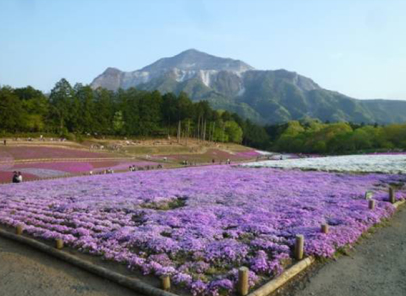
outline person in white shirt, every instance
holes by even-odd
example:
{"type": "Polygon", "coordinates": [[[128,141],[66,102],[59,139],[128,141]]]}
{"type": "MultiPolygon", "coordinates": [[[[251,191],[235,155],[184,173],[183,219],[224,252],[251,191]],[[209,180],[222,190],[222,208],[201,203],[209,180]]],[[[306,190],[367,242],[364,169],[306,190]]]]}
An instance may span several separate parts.
{"type": "Polygon", "coordinates": [[[19,183],[23,182],[23,178],[21,172],[18,172],[17,179],[19,183]]]}

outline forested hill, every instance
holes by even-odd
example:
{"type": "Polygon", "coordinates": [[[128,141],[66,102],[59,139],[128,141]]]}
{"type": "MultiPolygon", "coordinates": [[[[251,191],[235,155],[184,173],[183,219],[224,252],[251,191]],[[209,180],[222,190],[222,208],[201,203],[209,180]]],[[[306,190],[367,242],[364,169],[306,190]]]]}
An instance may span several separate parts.
{"type": "Polygon", "coordinates": [[[324,89],[309,78],[285,70],[267,71],[257,70],[242,61],[217,57],[192,49],[183,52],[173,57],[161,59],[154,63],[139,70],[128,72],[121,71],[115,68],[109,68],[93,80],[91,88],[103,87],[111,90],[126,89],[133,87],[148,91],[158,90],[162,93],[172,92],[176,94],[186,92],[193,101],[207,100],[213,108],[228,110],[261,124],[279,123],[307,118],[317,118],[323,121],[341,121],[361,123],[393,123],[406,121],[406,101],[366,100],[358,100],[339,93],[324,89]]]}
{"type": "Polygon", "coordinates": [[[0,87],[0,135],[29,132],[51,133],[73,138],[88,135],[160,137],[169,135],[183,137],[194,137],[204,140],[224,142],[250,142],[249,136],[258,134],[257,129],[264,135],[264,129],[232,113],[213,110],[206,101],[202,101],[193,103],[185,92],[178,95],[170,93],[163,95],[158,91],[144,91],[131,88],[115,92],[100,88],[94,90],[89,86],[78,84],[72,87],[67,80],[61,79],[52,90],[49,96],[45,96],[42,92],[31,87],[20,88],[0,87]]]}
{"type": "MultiPolygon", "coordinates": [[[[72,139],[80,139],[84,136],[98,137],[103,136],[111,136],[166,137],[166,135],[198,138],[202,140],[221,142],[235,142],[261,149],[273,151],[315,153],[351,153],[359,151],[406,149],[406,124],[394,124],[385,126],[348,123],[332,123],[322,122],[316,119],[310,119],[266,126],[260,126],[234,113],[213,110],[206,101],[192,102],[186,93],[175,94],[169,93],[163,95],[158,91],[144,91],[131,88],[115,92],[101,88],[93,89],[89,86],[77,84],[73,87],[63,78],[55,85],[49,96],[31,87],[18,88],[0,87],[0,137],[33,132],[53,134],[72,139]]],[[[371,101],[379,109],[379,101],[371,101]]]]}

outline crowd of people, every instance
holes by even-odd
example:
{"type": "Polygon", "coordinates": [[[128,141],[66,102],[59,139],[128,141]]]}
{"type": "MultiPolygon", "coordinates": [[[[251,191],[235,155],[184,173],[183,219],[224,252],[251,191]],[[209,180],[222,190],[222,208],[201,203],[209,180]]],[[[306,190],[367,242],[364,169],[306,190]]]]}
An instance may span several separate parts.
{"type": "MultiPolygon", "coordinates": [[[[231,160],[230,159],[226,159],[228,160],[225,160],[225,164],[231,164],[231,160]]],[[[211,160],[212,164],[215,164],[216,162],[216,160],[214,159],[211,160]]],[[[222,159],[221,161],[220,159],[219,164],[222,165],[223,163],[222,159]]]]}
{"type": "Polygon", "coordinates": [[[130,165],[132,166],[129,166],[129,171],[136,171],[137,169],[138,168],[134,165],[130,165]]]}

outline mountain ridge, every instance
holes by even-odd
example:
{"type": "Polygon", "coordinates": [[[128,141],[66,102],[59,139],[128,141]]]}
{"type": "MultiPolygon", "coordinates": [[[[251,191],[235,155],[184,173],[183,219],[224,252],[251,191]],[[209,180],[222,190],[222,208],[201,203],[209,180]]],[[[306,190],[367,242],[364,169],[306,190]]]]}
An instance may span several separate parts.
{"type": "Polygon", "coordinates": [[[406,121],[406,101],[386,100],[380,99],[358,100],[334,91],[324,89],[311,79],[300,74],[282,69],[276,70],[258,70],[243,61],[218,57],[193,49],[189,49],[171,57],[162,58],[153,63],[138,70],[127,72],[111,67],[95,78],[91,84],[92,88],[103,87],[114,91],[120,88],[126,89],[133,87],[144,90],[158,90],[163,93],[171,92],[178,93],[185,91],[194,101],[207,100],[214,108],[228,110],[237,113],[258,123],[266,124],[283,122],[311,117],[331,121],[346,121],[372,123],[390,123],[406,121]]]}

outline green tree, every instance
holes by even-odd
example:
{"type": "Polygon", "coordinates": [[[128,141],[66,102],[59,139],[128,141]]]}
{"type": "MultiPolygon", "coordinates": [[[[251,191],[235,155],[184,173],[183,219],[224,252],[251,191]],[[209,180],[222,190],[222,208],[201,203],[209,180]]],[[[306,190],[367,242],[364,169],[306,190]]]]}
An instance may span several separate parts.
{"type": "Polygon", "coordinates": [[[26,124],[27,118],[27,114],[17,96],[10,87],[2,87],[0,90],[0,129],[7,131],[15,132],[24,130],[26,124]]]}
{"type": "Polygon", "coordinates": [[[124,125],[125,123],[123,119],[122,111],[117,111],[114,116],[113,123],[113,128],[116,134],[120,135],[121,133],[122,135],[124,125]]]}
{"type": "Polygon", "coordinates": [[[71,111],[75,111],[71,107],[72,103],[74,100],[74,94],[73,90],[71,86],[67,80],[64,78],[57,82],[55,86],[51,91],[49,98],[51,103],[53,107],[53,113],[57,116],[53,118],[57,120],[60,130],[67,126],[67,124],[72,116],[71,111]]]}
{"type": "Polygon", "coordinates": [[[243,132],[241,127],[234,121],[228,121],[226,122],[225,123],[225,131],[229,142],[240,143],[242,142],[243,132]]]}
{"type": "Polygon", "coordinates": [[[77,126],[78,126],[77,130],[82,132],[89,133],[94,132],[95,122],[95,115],[96,111],[95,108],[95,104],[94,93],[90,86],[84,86],[80,84],[76,84],[74,88],[75,94],[75,102],[79,104],[79,110],[76,110],[77,114],[78,114],[77,119],[77,126]]]}

